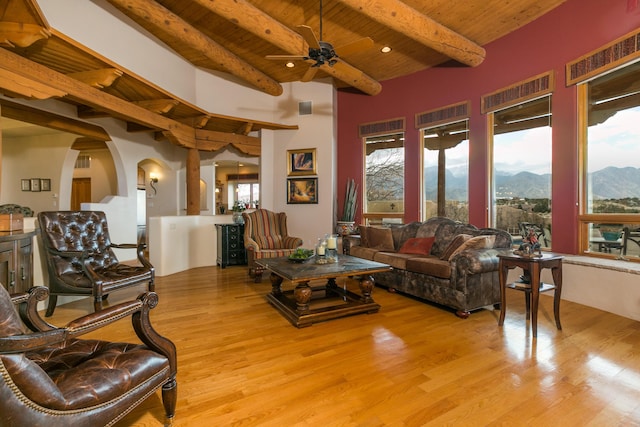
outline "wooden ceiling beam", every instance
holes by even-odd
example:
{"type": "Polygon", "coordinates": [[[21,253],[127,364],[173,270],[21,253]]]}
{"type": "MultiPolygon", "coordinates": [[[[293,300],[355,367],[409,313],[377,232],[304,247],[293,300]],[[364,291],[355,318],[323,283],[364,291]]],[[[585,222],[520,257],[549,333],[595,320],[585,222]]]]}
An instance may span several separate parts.
{"type": "Polygon", "coordinates": [[[485,49],[461,35],[440,24],[399,0],[337,0],[379,23],[399,32],[416,41],[449,57],[469,66],[477,66],[484,61],[486,54],[485,49]]]}
{"type": "Polygon", "coordinates": [[[100,69],[67,74],[68,76],[85,83],[95,88],[100,89],[111,86],[117,79],[123,75],[122,71],[115,68],[104,68],[100,69]]]}
{"type": "MultiPolygon", "coordinates": [[[[293,55],[307,54],[309,47],[301,35],[281,23],[244,0],[194,0],[194,2],[221,16],[255,35],[293,55]]],[[[325,64],[320,67],[321,70],[369,95],[377,95],[382,89],[381,84],[360,70],[340,59],[340,67],[333,67],[325,64]]]]}
{"type": "Polygon", "coordinates": [[[40,100],[65,96],[66,93],[28,78],[18,73],[5,69],[0,69],[0,80],[2,83],[0,91],[7,92],[14,97],[22,97],[28,99],[36,99],[40,100]]]}
{"type": "MultiPolygon", "coordinates": [[[[6,49],[0,49],[0,70],[6,70],[65,94],[64,98],[73,102],[83,104],[96,110],[108,112],[112,117],[127,121],[131,121],[153,129],[161,129],[172,134],[172,141],[180,141],[178,145],[193,148],[195,144],[194,129],[176,121],[154,113],[146,109],[87,85],[79,81],[22,57],[6,49]]],[[[4,86],[6,82],[0,81],[0,86],[4,86]]]]}
{"type": "Polygon", "coordinates": [[[197,129],[195,132],[195,136],[198,150],[203,151],[217,151],[229,145],[231,145],[243,153],[253,156],[259,156],[261,151],[261,143],[260,138],[230,133],[197,129]]]}
{"type": "Polygon", "coordinates": [[[244,80],[264,92],[274,96],[282,95],[283,87],[276,81],[249,64],[206,36],[181,18],[154,1],[146,0],[106,0],[111,4],[134,19],[143,20],[172,37],[200,52],[206,57],[230,73],[244,80]]]}
{"type": "Polygon", "coordinates": [[[154,100],[132,101],[134,104],[156,113],[165,115],[172,111],[178,104],[179,106],[179,101],[172,99],[152,99],[154,100]]]}
{"type": "Polygon", "coordinates": [[[48,38],[51,34],[49,30],[41,25],[4,21],[0,23],[0,46],[13,48],[16,47],[24,48],[30,46],[37,41],[48,38]]]}
{"type": "Polygon", "coordinates": [[[7,118],[48,128],[79,135],[95,140],[107,141],[112,139],[102,127],[52,113],[40,110],[4,99],[0,99],[0,105],[2,108],[2,116],[7,118]]]}

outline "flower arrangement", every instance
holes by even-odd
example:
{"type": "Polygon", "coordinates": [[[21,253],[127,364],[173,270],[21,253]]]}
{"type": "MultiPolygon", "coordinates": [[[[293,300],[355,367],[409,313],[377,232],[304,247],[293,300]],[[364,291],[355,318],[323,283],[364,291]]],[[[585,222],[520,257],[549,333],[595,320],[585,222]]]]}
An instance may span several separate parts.
{"type": "Polygon", "coordinates": [[[235,201],[233,206],[232,209],[233,212],[237,212],[239,213],[244,211],[245,209],[246,211],[246,204],[242,202],[238,201],[235,201]]]}

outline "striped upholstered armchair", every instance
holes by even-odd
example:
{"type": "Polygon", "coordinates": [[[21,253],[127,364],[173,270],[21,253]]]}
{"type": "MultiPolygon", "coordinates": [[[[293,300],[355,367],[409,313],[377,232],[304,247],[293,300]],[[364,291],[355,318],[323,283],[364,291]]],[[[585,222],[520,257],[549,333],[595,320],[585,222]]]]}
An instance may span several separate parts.
{"type": "Polygon", "coordinates": [[[254,276],[256,282],[260,282],[263,271],[261,267],[256,264],[256,259],[271,258],[291,255],[304,242],[301,238],[289,236],[287,231],[286,216],[284,212],[277,213],[264,209],[259,209],[252,212],[243,212],[244,224],[244,243],[248,258],[249,274],[254,276]]]}

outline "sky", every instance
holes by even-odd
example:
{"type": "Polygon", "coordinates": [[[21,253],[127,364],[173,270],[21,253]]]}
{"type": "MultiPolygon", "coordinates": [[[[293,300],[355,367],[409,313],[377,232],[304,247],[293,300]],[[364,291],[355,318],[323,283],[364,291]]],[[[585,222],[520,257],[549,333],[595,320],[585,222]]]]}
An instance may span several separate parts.
{"type": "MultiPolygon", "coordinates": [[[[589,144],[589,172],[598,171],[608,166],[640,168],[640,107],[619,112],[604,123],[591,127],[588,132],[589,144]]],[[[497,171],[512,174],[523,171],[525,166],[527,171],[538,174],[551,173],[551,127],[544,127],[506,134],[496,135],[494,143],[494,164],[497,171]]],[[[447,161],[447,168],[456,174],[457,166],[465,163],[468,156],[468,146],[463,143],[456,147],[446,151],[447,161]]],[[[437,153],[425,157],[425,167],[437,166],[437,153]]]]}

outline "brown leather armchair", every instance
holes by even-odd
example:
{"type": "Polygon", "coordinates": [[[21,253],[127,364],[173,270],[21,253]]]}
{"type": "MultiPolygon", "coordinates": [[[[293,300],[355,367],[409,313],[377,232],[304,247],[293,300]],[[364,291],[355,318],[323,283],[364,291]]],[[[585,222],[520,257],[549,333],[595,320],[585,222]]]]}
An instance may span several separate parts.
{"type": "Polygon", "coordinates": [[[295,250],[303,244],[303,240],[301,238],[289,236],[287,229],[287,218],[284,212],[277,213],[264,209],[259,209],[252,212],[243,212],[244,226],[244,244],[247,251],[249,274],[254,276],[256,282],[260,282],[263,270],[255,261],[257,259],[278,257],[291,255],[295,250]]]}
{"type": "Polygon", "coordinates": [[[162,399],[168,422],[173,419],[177,399],[176,366],[176,349],[171,341],[159,335],[150,325],[149,310],[157,305],[157,294],[150,292],[141,294],[136,300],[121,303],[76,319],[63,328],[57,328],[41,318],[37,311],[37,301],[47,299],[47,287],[33,287],[26,293],[9,295],[0,285],[0,426],[101,426],[114,424],[158,389],[162,387],[162,399]],[[115,321],[131,317],[134,330],[143,344],[132,344],[77,338],[83,334],[94,331],[115,321]]]}
{"type": "Polygon", "coordinates": [[[51,211],[38,213],[38,219],[49,277],[49,301],[45,317],[51,316],[55,310],[58,295],[91,295],[94,299],[94,311],[102,309],[102,302],[110,292],[123,288],[137,285],[143,282],[148,282],[148,291],[154,291],[154,268],[144,256],[146,245],[142,242],[135,244],[115,244],[111,242],[105,213],[100,211],[51,211]],[[136,249],[139,265],[120,264],[112,248],[136,249]]]}

